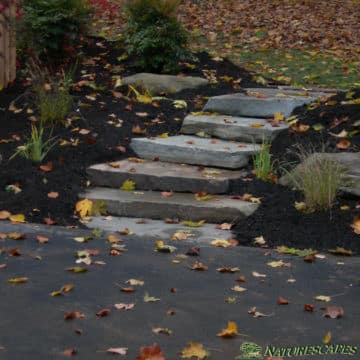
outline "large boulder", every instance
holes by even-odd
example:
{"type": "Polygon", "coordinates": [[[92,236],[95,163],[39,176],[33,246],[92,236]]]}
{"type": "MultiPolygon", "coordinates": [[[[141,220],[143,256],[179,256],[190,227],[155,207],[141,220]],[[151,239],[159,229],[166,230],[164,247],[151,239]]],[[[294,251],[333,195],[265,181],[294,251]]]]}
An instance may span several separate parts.
{"type": "Polygon", "coordinates": [[[122,85],[130,85],[138,87],[142,87],[150,91],[152,95],[157,95],[163,93],[174,93],[179,92],[183,90],[190,89],[194,89],[208,84],[208,80],[198,77],[186,76],[162,75],[150,73],[139,73],[122,79],[122,85]]]}
{"type": "MultiPolygon", "coordinates": [[[[345,152],[343,153],[314,153],[304,161],[312,161],[313,157],[319,157],[324,159],[337,161],[343,169],[343,174],[342,179],[341,190],[346,193],[356,196],[360,196],[360,152],[352,153],[345,152]]],[[[290,180],[291,176],[285,174],[280,180],[280,184],[287,186],[288,185],[292,185],[290,180]]],[[[297,172],[301,171],[303,164],[299,164],[292,172],[297,172]]]]}

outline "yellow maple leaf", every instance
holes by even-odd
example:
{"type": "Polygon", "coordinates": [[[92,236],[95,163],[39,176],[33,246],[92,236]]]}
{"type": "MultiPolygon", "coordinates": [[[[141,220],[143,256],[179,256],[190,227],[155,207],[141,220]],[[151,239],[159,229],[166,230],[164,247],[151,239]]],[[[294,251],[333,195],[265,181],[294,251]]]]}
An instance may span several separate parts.
{"type": "Polygon", "coordinates": [[[285,117],[282,113],[278,112],[277,111],[274,115],[274,120],[277,121],[282,121],[286,118],[285,117]]]}
{"type": "Polygon", "coordinates": [[[210,355],[210,353],[206,350],[204,348],[202,344],[193,342],[190,342],[188,346],[182,350],[180,354],[181,358],[185,358],[190,359],[194,357],[201,360],[204,359],[210,355]]]}
{"type": "Polygon", "coordinates": [[[135,182],[131,180],[128,180],[124,181],[124,182],[120,188],[120,190],[127,191],[131,191],[135,190],[135,186],[136,186],[135,182]]]}
{"type": "Polygon", "coordinates": [[[211,240],[211,245],[218,247],[223,247],[225,248],[231,246],[231,244],[228,240],[224,239],[216,239],[212,241],[211,240]]]}
{"type": "Polygon", "coordinates": [[[237,325],[235,322],[229,321],[226,329],[221,330],[220,333],[219,333],[216,335],[220,337],[227,338],[234,337],[239,334],[238,332],[237,325]]]}
{"type": "Polygon", "coordinates": [[[264,124],[263,123],[257,122],[258,123],[254,123],[250,125],[250,127],[255,128],[260,128],[264,127],[264,124]]]}
{"type": "Polygon", "coordinates": [[[9,217],[10,221],[18,223],[24,223],[25,221],[25,216],[22,214],[15,214],[17,215],[12,215],[9,217]]]}
{"type": "Polygon", "coordinates": [[[93,203],[91,200],[88,199],[84,199],[77,202],[75,208],[77,212],[78,212],[81,218],[83,218],[91,214],[93,203]]]}

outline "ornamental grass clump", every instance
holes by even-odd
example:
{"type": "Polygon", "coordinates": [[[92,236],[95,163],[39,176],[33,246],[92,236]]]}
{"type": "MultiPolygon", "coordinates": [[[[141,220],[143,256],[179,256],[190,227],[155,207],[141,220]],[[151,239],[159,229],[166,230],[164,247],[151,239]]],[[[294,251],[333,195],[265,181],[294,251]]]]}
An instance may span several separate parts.
{"type": "Polygon", "coordinates": [[[287,175],[292,185],[303,193],[305,206],[305,211],[310,212],[328,210],[332,208],[334,204],[339,191],[344,170],[337,161],[332,160],[330,156],[323,156],[326,154],[320,153],[313,153],[302,150],[298,155],[300,156],[301,163],[296,169],[288,173],[287,175]]]}
{"type": "Polygon", "coordinates": [[[177,19],[176,13],[180,2],[179,0],[127,0],[125,4],[128,17],[128,21],[125,39],[129,55],[133,55],[136,59],[137,66],[146,71],[157,72],[171,72],[176,70],[178,66],[178,62],[186,59],[188,52],[186,49],[188,37],[187,33],[181,24],[177,19]]]}
{"type": "Polygon", "coordinates": [[[273,180],[273,165],[270,150],[271,146],[269,141],[264,140],[262,144],[261,150],[257,152],[253,155],[253,163],[255,176],[259,179],[265,181],[269,181],[273,180]]]}

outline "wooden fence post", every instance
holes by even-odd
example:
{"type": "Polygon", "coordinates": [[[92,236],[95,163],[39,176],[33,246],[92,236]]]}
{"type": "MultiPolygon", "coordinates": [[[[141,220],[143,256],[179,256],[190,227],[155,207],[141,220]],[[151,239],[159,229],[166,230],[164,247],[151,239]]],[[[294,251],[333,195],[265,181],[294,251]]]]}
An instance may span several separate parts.
{"type": "Polygon", "coordinates": [[[15,80],[16,74],[16,33],[15,28],[16,6],[14,0],[8,1],[9,6],[5,7],[0,13],[0,89],[4,87],[8,86],[8,84],[15,80]]]}

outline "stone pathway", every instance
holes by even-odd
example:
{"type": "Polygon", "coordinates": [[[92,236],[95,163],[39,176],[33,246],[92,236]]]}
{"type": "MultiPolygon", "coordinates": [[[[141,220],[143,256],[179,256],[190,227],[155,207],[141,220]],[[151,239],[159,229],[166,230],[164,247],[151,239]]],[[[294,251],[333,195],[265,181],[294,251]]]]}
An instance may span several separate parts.
{"type": "Polygon", "coordinates": [[[92,187],[79,197],[104,201],[110,214],[116,216],[154,219],[175,218],[194,221],[204,220],[215,223],[232,222],[253,214],[259,205],[220,194],[228,192],[231,181],[235,181],[246,175],[241,169],[247,166],[253,155],[260,151],[263,141],[270,142],[280,133],[289,129],[286,121],[280,119],[290,115],[296,107],[310,103],[320,97],[331,96],[332,92],[316,90],[305,92],[301,89],[287,88],[250,88],[241,93],[218,96],[210,98],[200,115],[188,115],[184,121],[179,135],[166,138],[134,138],[130,145],[140,159],[130,159],[119,162],[116,168],[106,164],[97,164],[87,169],[92,187]],[[127,179],[135,183],[135,191],[124,191],[118,190],[127,179]],[[217,195],[212,199],[197,197],[193,194],[201,192],[217,195]]]}

